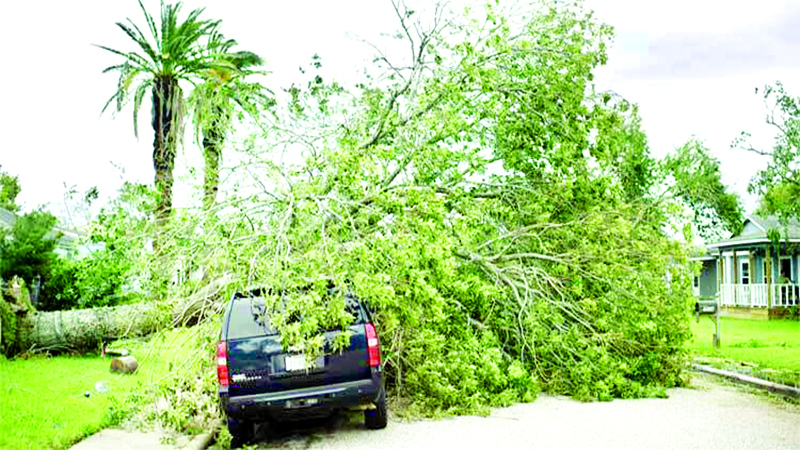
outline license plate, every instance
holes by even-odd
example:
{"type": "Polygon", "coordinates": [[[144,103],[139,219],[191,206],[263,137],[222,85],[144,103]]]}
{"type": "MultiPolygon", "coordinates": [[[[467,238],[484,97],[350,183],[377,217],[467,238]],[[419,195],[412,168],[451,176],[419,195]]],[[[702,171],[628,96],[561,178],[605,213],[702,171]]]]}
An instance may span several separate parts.
{"type": "Polygon", "coordinates": [[[298,355],[287,355],[285,358],[285,367],[286,371],[299,371],[324,367],[324,356],[321,356],[310,362],[307,362],[306,355],[300,354],[298,355]]]}
{"type": "Polygon", "coordinates": [[[286,371],[293,371],[306,370],[306,359],[305,355],[299,354],[301,355],[290,355],[285,357],[285,367],[286,371]]]}
{"type": "Polygon", "coordinates": [[[287,400],[285,404],[285,408],[301,408],[314,406],[319,403],[319,399],[313,398],[307,399],[287,400]]]}

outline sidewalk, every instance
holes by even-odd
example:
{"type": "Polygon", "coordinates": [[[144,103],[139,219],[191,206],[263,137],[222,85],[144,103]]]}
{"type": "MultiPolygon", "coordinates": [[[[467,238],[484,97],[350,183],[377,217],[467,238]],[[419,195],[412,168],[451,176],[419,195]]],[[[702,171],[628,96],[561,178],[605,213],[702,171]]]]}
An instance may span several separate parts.
{"type": "Polygon", "coordinates": [[[736,382],[750,385],[783,395],[796,398],[800,398],[800,389],[794,387],[772,382],[758,378],[750,376],[716,368],[708,365],[700,364],[695,362],[691,365],[694,370],[724,377],[736,382]]]}
{"type": "Polygon", "coordinates": [[[149,432],[128,431],[108,428],[101,431],[80,442],[71,448],[71,450],[104,450],[108,449],[119,450],[153,450],[151,449],[173,450],[178,447],[162,444],[161,439],[166,436],[163,433],[155,431],[149,432]]]}
{"type": "Polygon", "coordinates": [[[216,422],[204,433],[192,436],[186,435],[179,435],[174,445],[161,443],[167,435],[161,431],[144,432],[135,430],[127,430],[112,428],[105,429],[89,437],[73,446],[70,450],[104,450],[108,449],[117,450],[174,450],[178,449],[187,450],[201,450],[207,448],[211,443],[220,423],[216,422]]]}

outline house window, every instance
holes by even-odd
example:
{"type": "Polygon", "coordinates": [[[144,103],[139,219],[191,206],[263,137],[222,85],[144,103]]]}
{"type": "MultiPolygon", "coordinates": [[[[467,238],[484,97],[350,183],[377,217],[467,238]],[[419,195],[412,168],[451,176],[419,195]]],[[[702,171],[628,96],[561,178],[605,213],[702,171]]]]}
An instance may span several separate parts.
{"type": "Polygon", "coordinates": [[[761,282],[765,284],[768,282],[768,275],[767,260],[765,259],[763,260],[762,261],[762,272],[761,282]]]}
{"type": "Polygon", "coordinates": [[[741,270],[741,284],[745,285],[749,283],[750,279],[749,262],[747,261],[742,261],[740,266],[741,270]]]}

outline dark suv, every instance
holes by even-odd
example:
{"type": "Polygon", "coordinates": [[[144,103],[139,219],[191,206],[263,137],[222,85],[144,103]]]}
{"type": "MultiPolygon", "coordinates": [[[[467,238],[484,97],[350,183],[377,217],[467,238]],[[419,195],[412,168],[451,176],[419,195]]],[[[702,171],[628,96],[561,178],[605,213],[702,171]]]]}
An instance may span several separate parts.
{"type": "Polygon", "coordinates": [[[254,423],[286,419],[296,419],[328,415],[341,408],[363,408],[366,426],[372,429],[386,428],[387,422],[386,402],[381,367],[379,342],[369,309],[353,296],[346,296],[348,311],[353,314],[354,320],[349,330],[351,335],[349,347],[340,352],[331,350],[331,344],[339,331],[324,331],[325,343],[323,354],[310,363],[302,353],[283,350],[281,337],[269,324],[269,319],[265,313],[264,289],[257,289],[249,292],[234,294],[223,319],[220,340],[217,347],[217,368],[221,406],[227,418],[228,427],[236,443],[244,442],[252,436],[254,423]]]}

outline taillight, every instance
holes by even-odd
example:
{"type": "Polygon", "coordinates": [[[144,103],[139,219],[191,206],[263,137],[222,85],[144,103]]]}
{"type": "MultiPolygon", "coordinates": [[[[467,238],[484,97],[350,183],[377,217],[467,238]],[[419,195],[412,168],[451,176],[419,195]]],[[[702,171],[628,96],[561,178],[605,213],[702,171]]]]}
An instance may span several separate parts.
{"type": "Polygon", "coordinates": [[[368,353],[369,357],[369,363],[370,367],[378,367],[380,364],[380,350],[378,337],[373,324],[367,323],[365,326],[366,332],[368,353]]]}
{"type": "Polygon", "coordinates": [[[217,368],[218,380],[219,384],[223,387],[228,387],[230,382],[229,375],[229,371],[227,361],[227,345],[225,341],[220,341],[217,346],[216,354],[217,364],[217,368]]]}

